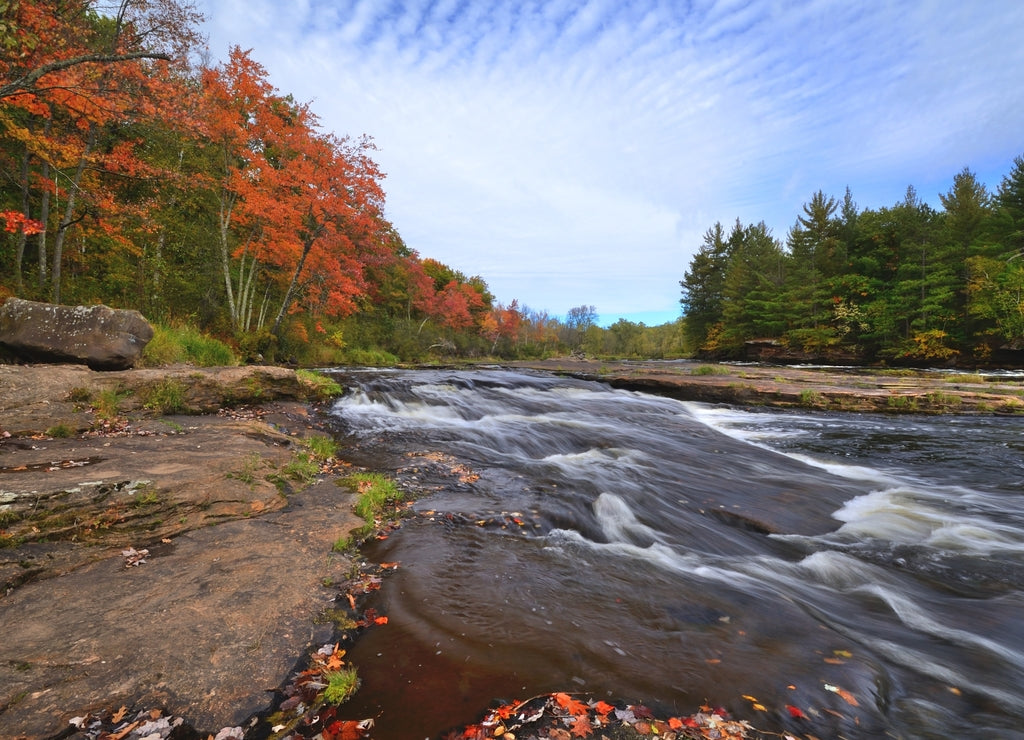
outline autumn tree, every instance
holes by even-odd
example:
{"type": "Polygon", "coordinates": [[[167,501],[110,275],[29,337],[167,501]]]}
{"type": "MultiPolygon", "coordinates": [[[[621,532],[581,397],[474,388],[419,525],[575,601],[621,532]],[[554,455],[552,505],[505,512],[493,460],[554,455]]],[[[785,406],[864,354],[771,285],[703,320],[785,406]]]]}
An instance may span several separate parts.
{"type": "MultiPolygon", "coordinates": [[[[11,28],[16,29],[15,52],[0,59],[0,124],[3,128],[5,154],[17,158],[22,208],[47,227],[38,234],[38,283],[41,290],[49,283],[51,300],[61,300],[64,249],[71,228],[78,228],[86,236],[113,232],[106,217],[122,203],[103,190],[103,170],[129,177],[138,176],[139,156],[116,135],[127,125],[155,115],[159,107],[165,119],[176,96],[165,94],[173,59],[179,67],[186,65],[187,50],[197,41],[198,13],[174,0],[126,0],[101,8],[83,0],[62,2],[14,3],[11,28]]],[[[24,246],[16,254],[15,267],[20,276],[24,246]]]]}
{"type": "Polygon", "coordinates": [[[507,353],[511,353],[512,346],[516,339],[522,322],[522,317],[517,300],[513,300],[507,307],[499,303],[481,317],[480,322],[480,332],[483,337],[491,342],[490,354],[495,355],[501,342],[505,343],[507,353]]]}

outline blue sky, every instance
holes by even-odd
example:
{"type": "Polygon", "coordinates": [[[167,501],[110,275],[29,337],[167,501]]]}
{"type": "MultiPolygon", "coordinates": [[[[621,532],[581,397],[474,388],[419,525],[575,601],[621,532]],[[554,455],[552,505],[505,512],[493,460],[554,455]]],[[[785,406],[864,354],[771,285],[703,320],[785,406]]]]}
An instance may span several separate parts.
{"type": "Polygon", "coordinates": [[[595,305],[604,325],[623,317],[653,325],[678,317],[679,282],[710,225],[764,221],[781,240],[815,190],[841,197],[848,185],[860,208],[879,208],[901,200],[909,184],[935,208],[957,172],[969,166],[993,191],[1024,147],[1024,3],[1019,0],[850,0],[686,2],[673,0],[201,0],[212,59],[225,59],[232,44],[251,50],[278,89],[310,103],[325,127],[343,135],[371,134],[379,148],[376,158],[386,173],[387,215],[412,249],[486,281],[497,298],[562,317],[571,306],[595,305]]]}

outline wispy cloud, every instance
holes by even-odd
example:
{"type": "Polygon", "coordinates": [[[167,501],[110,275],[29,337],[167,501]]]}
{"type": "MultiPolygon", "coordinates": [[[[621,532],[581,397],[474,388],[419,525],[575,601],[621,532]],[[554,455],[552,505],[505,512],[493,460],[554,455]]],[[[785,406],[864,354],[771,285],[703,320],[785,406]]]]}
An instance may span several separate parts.
{"type": "Polygon", "coordinates": [[[976,3],[855,3],[821,0],[794,3],[637,0],[300,0],[204,0],[214,56],[224,56],[230,43],[252,49],[279,89],[311,101],[325,125],[340,133],[373,134],[387,178],[389,215],[410,246],[468,273],[481,273],[501,301],[519,300],[560,315],[573,305],[594,304],[605,318],[654,310],[675,316],[680,279],[705,230],[717,220],[765,220],[780,238],[815,189],[840,194],[848,184],[862,207],[889,205],[912,183],[932,203],[962,167],[970,166],[993,187],[1024,148],[1024,4],[1011,0],[976,3]]]}

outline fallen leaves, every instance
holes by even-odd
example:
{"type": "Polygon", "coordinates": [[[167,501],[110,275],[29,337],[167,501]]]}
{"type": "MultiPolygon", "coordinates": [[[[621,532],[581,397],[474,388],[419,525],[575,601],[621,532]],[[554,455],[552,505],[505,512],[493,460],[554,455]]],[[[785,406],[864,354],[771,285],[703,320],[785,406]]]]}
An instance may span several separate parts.
{"type": "Polygon", "coordinates": [[[457,477],[460,483],[467,484],[476,482],[481,477],[464,464],[459,462],[452,456],[440,452],[431,451],[427,452],[413,452],[407,453],[407,457],[423,459],[432,463],[450,476],[457,477]]]}
{"type": "Polygon", "coordinates": [[[325,695],[333,677],[346,666],[346,652],[338,642],[324,644],[311,655],[308,667],[294,675],[283,691],[286,698],[279,704],[278,710],[271,718],[274,734],[279,737],[290,737],[295,739],[316,737],[325,740],[358,740],[368,737],[374,723],[372,719],[352,720],[338,719],[336,706],[326,703],[325,695]]]}
{"type": "Polygon", "coordinates": [[[851,706],[858,707],[859,703],[855,696],[850,692],[839,687],[829,684],[824,684],[825,690],[835,693],[841,697],[851,706]]]}
{"type": "Polygon", "coordinates": [[[140,565],[146,563],[149,555],[149,550],[144,548],[137,550],[133,547],[129,547],[120,553],[125,560],[125,568],[135,567],[140,565]]]}
{"type": "Polygon", "coordinates": [[[531,740],[535,738],[546,738],[550,740],[570,740],[589,737],[627,737],[621,731],[631,731],[630,738],[658,738],[662,740],[739,740],[747,739],[754,730],[747,722],[731,720],[723,709],[704,706],[695,714],[685,717],[656,718],[648,707],[641,705],[616,706],[603,701],[585,700],[564,692],[556,692],[506,704],[490,711],[481,722],[452,733],[447,737],[468,740],[495,738],[499,740],[531,740]]]}

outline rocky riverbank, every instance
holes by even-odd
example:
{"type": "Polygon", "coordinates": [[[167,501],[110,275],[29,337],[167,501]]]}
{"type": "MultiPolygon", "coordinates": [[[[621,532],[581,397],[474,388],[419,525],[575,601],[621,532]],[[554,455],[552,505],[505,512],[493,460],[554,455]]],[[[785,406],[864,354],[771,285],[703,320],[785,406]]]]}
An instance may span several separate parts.
{"type": "MultiPolygon", "coordinates": [[[[270,705],[272,695],[311,649],[331,637],[335,628],[325,618],[352,563],[331,550],[335,541],[363,523],[352,512],[353,494],[335,485],[340,469],[320,470],[308,481],[295,480],[287,471],[306,438],[323,432],[316,391],[291,369],[258,367],[205,369],[186,367],[95,372],[78,365],[0,365],[0,655],[0,737],[41,738],[64,734],[71,718],[88,713],[114,715],[122,708],[164,707],[204,731],[238,725],[270,705]]],[[[1024,413],[1021,379],[958,375],[673,363],[614,363],[561,359],[512,366],[596,380],[615,386],[700,401],[858,411],[954,413],[1024,413]]]]}
{"type": "Polygon", "coordinates": [[[900,369],[870,368],[823,368],[753,365],[711,364],[683,361],[649,362],[612,362],[560,358],[548,360],[509,363],[509,367],[532,369],[602,382],[617,388],[656,393],[684,400],[719,403],[841,411],[895,413],[973,413],[1024,414],[1024,375],[1005,377],[966,372],[941,373],[900,369]]]}
{"type": "Polygon", "coordinates": [[[166,707],[206,730],[239,724],[268,706],[270,698],[310,647],[330,638],[334,628],[321,618],[337,593],[324,585],[342,581],[351,567],[348,559],[331,552],[332,543],[363,523],[352,512],[352,493],[335,485],[336,471],[320,472],[307,481],[294,478],[288,468],[305,439],[321,429],[315,390],[286,368],[167,368],[98,373],[79,366],[0,366],[0,631],[0,737],[44,738],[64,732],[71,718],[89,712],[114,714],[122,706],[166,707]],[[177,413],[160,413],[160,403],[171,403],[177,413]]]}

